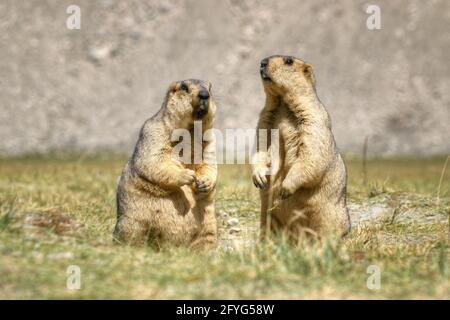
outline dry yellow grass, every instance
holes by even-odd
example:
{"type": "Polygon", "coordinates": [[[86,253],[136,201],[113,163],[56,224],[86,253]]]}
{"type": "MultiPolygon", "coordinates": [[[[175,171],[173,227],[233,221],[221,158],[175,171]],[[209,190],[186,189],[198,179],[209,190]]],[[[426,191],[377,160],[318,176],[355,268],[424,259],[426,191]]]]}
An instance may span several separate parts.
{"type": "Polygon", "coordinates": [[[220,217],[220,248],[214,251],[193,253],[181,248],[155,253],[149,249],[114,246],[111,242],[111,233],[115,220],[115,182],[126,159],[122,156],[99,156],[33,157],[0,160],[0,298],[213,298],[274,298],[278,299],[325,298],[450,298],[449,227],[448,222],[450,181],[448,172],[444,174],[440,189],[440,202],[436,201],[438,186],[445,157],[429,159],[374,159],[367,162],[367,185],[363,184],[362,164],[358,159],[346,159],[349,170],[349,201],[355,208],[366,203],[384,203],[393,215],[379,223],[353,229],[350,235],[341,242],[327,241],[298,248],[293,248],[281,242],[260,246],[253,241],[257,233],[258,209],[258,195],[251,182],[249,169],[244,166],[221,166],[220,171],[217,205],[217,212],[239,219],[240,232],[233,235],[220,217]],[[81,269],[81,290],[69,290],[66,286],[68,265],[78,265],[81,269]],[[370,290],[367,286],[367,267],[371,265],[379,266],[381,273],[381,286],[379,290],[370,290]]]}

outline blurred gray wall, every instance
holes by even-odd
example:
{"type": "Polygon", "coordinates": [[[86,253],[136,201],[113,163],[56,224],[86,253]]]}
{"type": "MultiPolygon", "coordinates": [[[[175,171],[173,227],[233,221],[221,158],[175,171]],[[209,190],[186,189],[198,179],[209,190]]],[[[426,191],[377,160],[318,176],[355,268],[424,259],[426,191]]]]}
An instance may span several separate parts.
{"type": "Polygon", "coordinates": [[[258,73],[259,59],[272,54],[290,54],[301,58],[314,65],[319,96],[331,114],[336,139],[342,151],[360,153],[365,136],[369,136],[369,151],[378,154],[425,154],[448,153],[450,149],[450,1],[412,1],[408,0],[386,1],[240,1],[236,0],[222,1],[201,0],[197,1],[39,0],[1,0],[0,5],[0,154],[16,154],[57,150],[112,150],[130,152],[143,121],[159,109],[167,86],[171,81],[186,78],[200,78],[212,81],[218,107],[217,126],[221,128],[254,128],[264,96],[258,73]],[[382,29],[371,31],[366,28],[366,9],[369,4],[380,5],[382,29]],[[67,8],[71,3],[81,6],[81,30],[66,29],[67,8]]]}

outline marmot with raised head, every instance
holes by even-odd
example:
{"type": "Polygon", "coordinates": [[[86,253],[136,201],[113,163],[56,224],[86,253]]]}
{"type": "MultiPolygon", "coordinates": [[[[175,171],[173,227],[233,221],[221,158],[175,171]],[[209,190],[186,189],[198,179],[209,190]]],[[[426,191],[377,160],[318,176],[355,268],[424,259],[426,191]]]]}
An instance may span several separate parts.
{"type": "Polygon", "coordinates": [[[273,141],[268,141],[269,146],[268,151],[258,150],[253,159],[253,182],[260,189],[261,203],[261,234],[263,239],[268,232],[287,235],[293,241],[299,241],[303,235],[312,234],[319,236],[342,236],[350,230],[349,214],[346,205],[346,169],[342,158],[337,149],[331,129],[330,116],[316,95],[312,66],[295,57],[275,55],[261,60],[260,72],[267,100],[258,120],[257,129],[279,129],[279,144],[277,153],[271,152],[273,141]],[[273,165],[275,169],[268,176],[268,168],[273,165]]]}
{"type": "Polygon", "coordinates": [[[166,245],[200,247],[216,244],[217,230],[214,203],[214,199],[217,171],[215,160],[215,142],[213,133],[208,135],[205,131],[212,128],[216,107],[211,95],[211,83],[200,80],[191,79],[172,83],[168,89],[164,103],[156,115],[146,121],[142,128],[133,154],[123,170],[117,189],[117,221],[114,232],[115,242],[136,245],[148,244],[158,249],[166,245]],[[179,142],[173,141],[173,133],[177,128],[190,133],[189,148],[181,149],[181,153],[185,152],[182,159],[188,159],[185,164],[178,157],[174,157],[175,149],[179,142]],[[201,122],[201,135],[194,134],[194,121],[201,122]],[[195,161],[194,150],[199,151],[193,144],[201,145],[200,161],[195,161]]]}

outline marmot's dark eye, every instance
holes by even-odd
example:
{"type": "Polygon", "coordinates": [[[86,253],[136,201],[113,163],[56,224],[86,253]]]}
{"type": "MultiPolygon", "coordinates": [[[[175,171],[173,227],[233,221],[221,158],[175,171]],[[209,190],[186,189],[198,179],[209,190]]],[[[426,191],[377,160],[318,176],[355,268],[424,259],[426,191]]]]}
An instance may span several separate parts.
{"type": "Polygon", "coordinates": [[[284,64],[291,65],[292,65],[294,61],[291,57],[286,57],[284,62],[286,63],[284,64]]]}
{"type": "Polygon", "coordinates": [[[182,83],[180,87],[180,89],[184,91],[189,92],[189,88],[187,84],[183,83],[182,83]]]}

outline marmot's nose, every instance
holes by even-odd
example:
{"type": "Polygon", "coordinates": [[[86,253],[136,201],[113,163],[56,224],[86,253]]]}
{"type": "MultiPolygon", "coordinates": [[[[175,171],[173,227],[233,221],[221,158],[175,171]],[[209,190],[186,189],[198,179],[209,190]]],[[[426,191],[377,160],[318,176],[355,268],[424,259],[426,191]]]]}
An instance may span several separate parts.
{"type": "Polygon", "coordinates": [[[203,100],[207,100],[209,97],[210,96],[208,91],[203,89],[201,91],[200,89],[199,95],[198,93],[199,98],[203,100]]]}
{"type": "Polygon", "coordinates": [[[267,67],[268,63],[268,59],[266,58],[262,60],[261,63],[261,69],[265,69],[267,67]]]}

